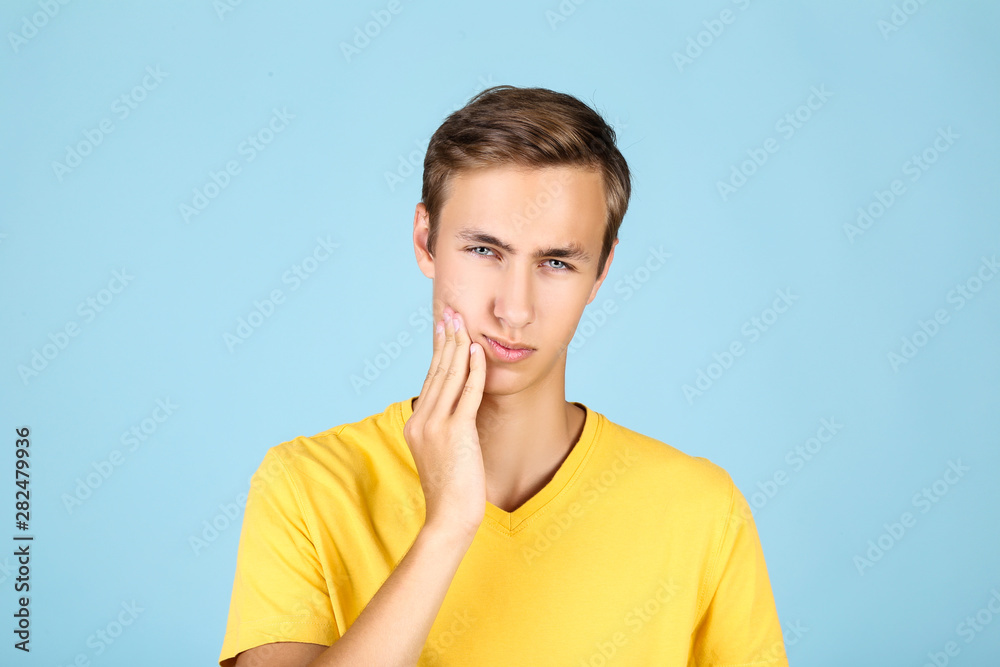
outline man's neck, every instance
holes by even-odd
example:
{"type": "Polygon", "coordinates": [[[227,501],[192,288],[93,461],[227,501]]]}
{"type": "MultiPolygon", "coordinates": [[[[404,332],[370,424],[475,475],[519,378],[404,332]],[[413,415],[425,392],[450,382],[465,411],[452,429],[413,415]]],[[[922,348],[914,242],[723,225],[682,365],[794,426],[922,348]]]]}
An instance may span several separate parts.
{"type": "Polygon", "coordinates": [[[562,464],[581,435],[586,415],[585,410],[566,401],[561,386],[559,391],[527,391],[507,396],[484,394],[478,414],[477,423],[483,456],[486,482],[486,500],[501,509],[512,512],[544,487],[562,464]]]}

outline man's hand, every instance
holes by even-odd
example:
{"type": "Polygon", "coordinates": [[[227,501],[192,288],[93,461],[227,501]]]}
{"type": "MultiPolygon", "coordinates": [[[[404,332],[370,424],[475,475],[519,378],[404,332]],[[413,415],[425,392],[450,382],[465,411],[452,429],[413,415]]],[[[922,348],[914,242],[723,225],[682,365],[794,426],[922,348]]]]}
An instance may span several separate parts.
{"type": "Polygon", "coordinates": [[[485,382],[485,352],[478,343],[470,344],[471,340],[460,316],[446,306],[444,310],[444,320],[435,327],[431,365],[412,415],[404,425],[404,436],[415,462],[425,499],[425,525],[446,531],[455,531],[461,535],[475,534],[485,515],[485,474],[476,421],[485,382]]]}

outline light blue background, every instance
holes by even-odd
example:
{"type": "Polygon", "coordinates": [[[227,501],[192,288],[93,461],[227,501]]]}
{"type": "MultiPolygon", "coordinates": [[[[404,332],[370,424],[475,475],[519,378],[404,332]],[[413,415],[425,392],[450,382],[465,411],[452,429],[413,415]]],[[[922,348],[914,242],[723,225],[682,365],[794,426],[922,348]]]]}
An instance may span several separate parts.
{"type": "Polygon", "coordinates": [[[961,649],[950,665],[996,665],[1000,655],[1000,617],[969,637],[958,627],[1000,591],[998,472],[1000,279],[987,280],[961,310],[948,294],[1000,253],[999,7],[991,2],[686,3],[582,2],[515,2],[482,4],[401,2],[390,23],[349,59],[342,50],[387,2],[332,4],[247,0],[222,13],[211,3],[54,4],[48,19],[40,2],[3,2],[2,115],[3,444],[0,542],[13,545],[14,428],[31,428],[31,654],[12,649],[14,557],[0,556],[0,663],[67,666],[81,653],[95,665],[215,665],[225,626],[242,514],[228,518],[269,446],[363,418],[418,393],[430,358],[430,331],[419,319],[432,287],[414,262],[411,234],[426,141],[446,116],[488,85],[543,86],[578,96],[612,122],[634,175],[634,193],[607,282],[582,320],[611,298],[618,311],[577,339],[568,364],[567,399],[583,402],[614,421],[724,466],[753,505],[792,665],[921,665],[952,640],[961,649]],[[276,288],[286,298],[247,340],[230,351],[223,338],[276,288]],[[203,211],[186,222],[179,211],[231,159],[242,169],[203,211]],[[906,189],[874,224],[851,241],[844,229],[897,178],[906,189]],[[770,137],[779,148],[725,201],[716,186],[770,137]],[[941,308],[948,318],[908,362],[893,368],[888,356],[941,308]],[[114,127],[77,167],[59,177],[52,166],[107,118],[114,127]],[[341,245],[296,290],[282,278],[312,253],[319,237],[341,245]],[[238,147],[268,124],[275,108],[295,116],[251,162],[238,147]],[[78,308],[123,269],[134,278],[90,322],[78,308]],[[351,382],[403,331],[415,338],[366,387],[351,382]],[[798,297],[755,342],[743,334],[744,323],[766,314],[779,289],[798,297]],[[916,182],[903,164],[932,146],[941,127],[958,136],[916,182]],[[150,418],[159,398],[179,407],[131,452],[121,435],[150,418]],[[785,456],[817,434],[823,418],[843,425],[801,469],[785,456]],[[913,497],[942,478],[952,460],[969,469],[924,513],[913,497]],[[124,461],[79,505],[64,502],[116,449],[124,461]],[[80,329],[36,376],[19,373],[71,321],[80,329]],[[110,646],[94,639],[132,600],[143,611],[110,646]],[[166,74],[125,117],[114,102],[142,84],[148,67],[166,74]],[[917,521],[898,541],[882,534],[908,510],[917,521]],[[746,349],[727,369],[709,366],[735,340],[746,349]],[[855,564],[880,538],[892,547],[869,568],[855,564]],[[796,111],[809,119],[787,139],[775,123],[796,111]],[[914,13],[891,33],[878,27],[904,5],[914,13]],[[684,396],[701,370],[716,377],[702,395],[684,396]],[[652,247],[672,254],[662,269],[643,272],[652,247]],[[689,63],[676,64],[690,40],[707,44],[689,63]],[[828,100],[801,111],[813,86],[830,92],[828,100]],[[212,522],[225,527],[198,549],[191,544],[212,522]]]}

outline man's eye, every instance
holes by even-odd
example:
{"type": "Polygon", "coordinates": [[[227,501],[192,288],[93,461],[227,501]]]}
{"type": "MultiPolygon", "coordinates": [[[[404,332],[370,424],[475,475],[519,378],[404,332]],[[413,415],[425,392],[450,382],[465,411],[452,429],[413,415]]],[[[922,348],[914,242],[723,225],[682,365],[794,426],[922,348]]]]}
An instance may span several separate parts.
{"type": "MultiPolygon", "coordinates": [[[[465,248],[466,252],[482,257],[488,257],[493,256],[493,250],[484,246],[476,246],[474,247],[465,248]],[[478,252],[479,250],[485,251],[484,253],[478,252]]],[[[545,261],[557,263],[559,266],[549,266],[558,272],[565,272],[574,271],[573,267],[558,259],[551,259],[545,261]]]]}

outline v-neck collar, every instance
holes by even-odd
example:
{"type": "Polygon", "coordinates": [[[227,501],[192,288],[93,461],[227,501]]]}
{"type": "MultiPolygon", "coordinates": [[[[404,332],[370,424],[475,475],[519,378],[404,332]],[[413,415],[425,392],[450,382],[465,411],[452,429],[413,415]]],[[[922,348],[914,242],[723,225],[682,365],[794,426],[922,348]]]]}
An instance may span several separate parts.
{"type": "MultiPolygon", "coordinates": [[[[508,512],[487,501],[484,521],[505,535],[514,535],[544,511],[545,506],[562,493],[577,478],[585,463],[591,456],[600,428],[600,415],[582,403],[572,402],[586,411],[585,419],[581,435],[554,475],[544,487],[512,512],[508,512]]],[[[418,396],[414,396],[406,400],[395,403],[395,409],[403,426],[413,414],[412,401],[418,396]]]]}

